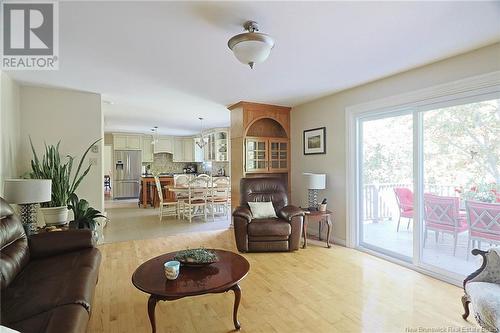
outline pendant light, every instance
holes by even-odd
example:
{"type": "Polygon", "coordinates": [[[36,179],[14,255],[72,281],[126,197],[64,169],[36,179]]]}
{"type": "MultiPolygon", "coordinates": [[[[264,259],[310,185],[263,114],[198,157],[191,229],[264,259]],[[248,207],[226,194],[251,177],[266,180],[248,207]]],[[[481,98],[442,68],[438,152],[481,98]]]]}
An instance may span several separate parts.
{"type": "Polygon", "coordinates": [[[156,145],[159,141],[159,137],[158,126],[154,126],[151,130],[153,138],[152,143],[152,145],[156,145]]]}
{"type": "Polygon", "coordinates": [[[253,68],[254,64],[263,62],[268,58],[275,43],[273,38],[266,34],[258,32],[259,30],[257,22],[253,21],[247,21],[243,26],[248,32],[233,36],[228,42],[228,46],[233,52],[235,56],[241,63],[246,64],[253,68]]]}
{"type": "Polygon", "coordinates": [[[208,144],[208,137],[205,137],[203,131],[204,133],[203,124],[203,118],[201,117],[197,118],[200,120],[200,134],[198,138],[195,138],[195,141],[197,145],[201,148],[208,144]]]}

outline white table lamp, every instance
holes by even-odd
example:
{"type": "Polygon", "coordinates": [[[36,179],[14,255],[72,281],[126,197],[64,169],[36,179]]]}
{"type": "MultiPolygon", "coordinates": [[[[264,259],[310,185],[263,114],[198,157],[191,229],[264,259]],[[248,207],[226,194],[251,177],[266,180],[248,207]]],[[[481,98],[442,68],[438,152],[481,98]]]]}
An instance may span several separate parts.
{"type": "Polygon", "coordinates": [[[308,201],[309,209],[317,209],[318,205],[318,199],[317,201],[318,194],[318,190],[326,189],[326,174],[304,173],[306,181],[306,185],[308,189],[308,201]]]}
{"type": "Polygon", "coordinates": [[[21,219],[27,233],[30,234],[36,231],[37,225],[37,211],[39,203],[51,201],[51,189],[52,181],[49,179],[7,179],[4,183],[4,198],[8,203],[17,204],[19,205],[19,211],[21,219]]]}

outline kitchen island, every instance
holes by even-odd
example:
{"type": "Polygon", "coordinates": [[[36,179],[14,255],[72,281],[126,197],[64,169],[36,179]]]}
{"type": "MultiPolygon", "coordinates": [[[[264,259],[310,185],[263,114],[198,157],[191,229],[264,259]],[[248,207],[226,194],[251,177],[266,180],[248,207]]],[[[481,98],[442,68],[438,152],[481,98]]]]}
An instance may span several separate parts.
{"type": "MultiPolygon", "coordinates": [[[[156,188],[155,179],[152,175],[141,176],[141,189],[139,201],[139,206],[143,205],[143,208],[147,208],[148,204],[154,207],[159,207],[159,200],[156,188]]],[[[167,190],[166,186],[174,186],[174,175],[160,175],[159,178],[162,188],[164,201],[169,202],[176,202],[175,193],[167,190]]]]}

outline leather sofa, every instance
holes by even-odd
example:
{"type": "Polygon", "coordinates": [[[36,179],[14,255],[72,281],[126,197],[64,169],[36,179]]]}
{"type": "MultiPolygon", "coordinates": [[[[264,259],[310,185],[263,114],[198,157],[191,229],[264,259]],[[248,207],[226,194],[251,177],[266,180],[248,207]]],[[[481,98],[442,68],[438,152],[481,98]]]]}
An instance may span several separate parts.
{"type": "Polygon", "coordinates": [[[288,199],[286,187],[283,181],[279,178],[266,178],[242,178],[240,181],[240,206],[236,208],[233,214],[233,220],[236,243],[237,247],[240,252],[294,251],[299,249],[300,241],[300,237],[302,232],[304,213],[302,209],[288,204],[288,199]],[[247,202],[267,202],[272,201],[277,217],[278,218],[258,219],[254,219],[247,202]]]}
{"type": "Polygon", "coordinates": [[[62,333],[85,332],[88,324],[93,296],[97,280],[101,257],[100,251],[94,247],[91,230],[76,230],[40,233],[27,237],[20,221],[8,204],[0,197],[0,236],[1,254],[0,258],[1,296],[1,325],[25,333],[39,332],[54,333],[62,333]]]}

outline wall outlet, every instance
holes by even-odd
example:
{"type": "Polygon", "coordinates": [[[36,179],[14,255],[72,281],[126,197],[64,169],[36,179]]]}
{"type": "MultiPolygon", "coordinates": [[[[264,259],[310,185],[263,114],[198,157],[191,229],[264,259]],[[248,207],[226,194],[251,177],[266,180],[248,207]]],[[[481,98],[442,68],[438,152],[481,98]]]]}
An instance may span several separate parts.
{"type": "Polygon", "coordinates": [[[98,153],[99,151],[99,146],[97,145],[93,145],[91,149],[91,152],[94,153],[98,153]]]}

